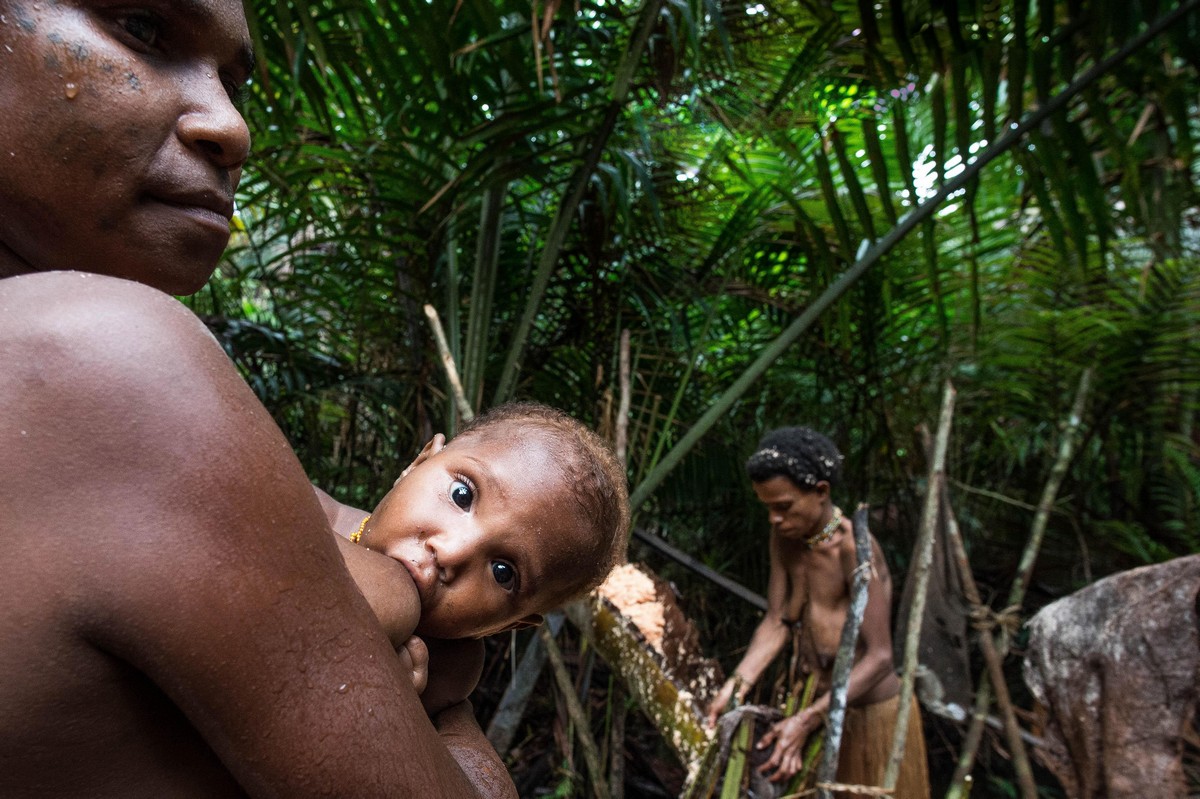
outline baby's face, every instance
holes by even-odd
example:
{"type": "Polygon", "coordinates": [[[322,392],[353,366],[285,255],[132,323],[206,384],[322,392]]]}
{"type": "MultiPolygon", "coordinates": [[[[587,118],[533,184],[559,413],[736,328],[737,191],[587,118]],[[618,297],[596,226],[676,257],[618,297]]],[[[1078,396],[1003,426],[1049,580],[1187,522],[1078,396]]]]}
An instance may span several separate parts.
{"type": "Polygon", "coordinates": [[[477,637],[499,632],[524,622],[538,623],[547,600],[582,570],[588,532],[579,520],[575,502],[558,463],[537,434],[519,434],[508,439],[487,431],[456,440],[412,469],[379,504],[366,527],[361,543],[402,563],[410,571],[421,597],[421,614],[417,634],[442,638],[477,637]]]}

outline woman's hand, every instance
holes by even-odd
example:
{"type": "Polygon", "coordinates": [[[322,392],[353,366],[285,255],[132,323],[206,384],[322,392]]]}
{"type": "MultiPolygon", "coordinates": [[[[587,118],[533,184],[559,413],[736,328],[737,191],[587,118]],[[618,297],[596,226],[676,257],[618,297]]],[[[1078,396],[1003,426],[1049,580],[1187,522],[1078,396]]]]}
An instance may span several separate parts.
{"type": "Polygon", "coordinates": [[[706,722],[709,727],[715,726],[717,720],[729,707],[731,701],[735,698],[739,704],[744,700],[745,694],[750,686],[745,679],[736,673],[727,679],[715,697],[709,704],[706,711],[706,722]]]}
{"type": "Polygon", "coordinates": [[[809,736],[818,729],[822,722],[821,714],[811,709],[806,709],[776,723],[759,741],[756,748],[763,749],[774,743],[774,749],[768,759],[757,769],[760,773],[769,774],[769,781],[774,782],[788,780],[803,768],[804,745],[809,736]]]}

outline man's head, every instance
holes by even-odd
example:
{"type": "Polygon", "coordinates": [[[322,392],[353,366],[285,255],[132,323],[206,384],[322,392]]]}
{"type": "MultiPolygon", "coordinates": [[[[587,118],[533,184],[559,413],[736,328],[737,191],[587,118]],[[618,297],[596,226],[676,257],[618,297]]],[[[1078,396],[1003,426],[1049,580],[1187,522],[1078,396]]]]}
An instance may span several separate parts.
{"type": "Polygon", "coordinates": [[[363,534],[362,543],[405,564],[417,584],[422,606],[418,634],[444,638],[477,637],[540,622],[543,613],[587,592],[603,579],[623,554],[630,520],[625,472],[603,439],[566,414],[539,404],[514,403],[500,406],[470,422],[444,449],[429,446],[377,507],[363,534]]]}
{"type": "Polygon", "coordinates": [[[747,460],[746,469],[759,499],[767,508],[772,528],[780,535],[787,538],[810,538],[828,517],[830,510],[830,491],[840,477],[842,455],[829,438],[807,427],[786,427],[769,432],[761,440],[754,454],[747,460]]]}
{"type": "Polygon", "coordinates": [[[249,132],[232,99],[251,74],[252,64],[245,17],[240,0],[194,0],[134,5],[96,0],[31,1],[0,0],[0,169],[0,277],[31,272],[74,269],[133,279],[172,293],[194,293],[209,278],[228,241],[234,194],[249,147],[249,132]]]}

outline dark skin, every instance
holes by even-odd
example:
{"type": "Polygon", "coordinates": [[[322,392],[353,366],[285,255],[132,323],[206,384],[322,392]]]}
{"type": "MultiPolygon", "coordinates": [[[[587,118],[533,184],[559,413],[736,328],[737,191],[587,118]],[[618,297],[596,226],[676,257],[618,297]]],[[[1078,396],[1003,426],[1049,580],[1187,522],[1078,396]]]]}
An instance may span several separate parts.
{"type": "MultiPolygon", "coordinates": [[[[772,528],[769,546],[770,566],[767,613],[756,629],[744,657],[708,708],[708,721],[713,724],[736,694],[740,700],[792,637],[788,620],[802,620],[811,649],[812,665],[817,676],[817,696],[808,708],[775,724],[759,741],[759,748],[774,747],[769,758],[758,768],[775,782],[789,779],[802,768],[804,743],[820,727],[829,708],[832,667],[849,607],[850,591],[857,562],[850,520],[843,518],[830,539],[810,549],[805,540],[822,530],[834,516],[829,483],[821,480],[813,490],[802,489],[787,477],[779,476],[753,485],[756,494],[767,509],[772,528]]],[[[890,625],[891,578],[877,542],[871,537],[873,577],[868,585],[868,598],[847,690],[847,703],[852,706],[872,704],[896,696],[900,686],[893,667],[890,625]]]]}
{"type": "Polygon", "coordinates": [[[239,4],[225,0],[120,3],[103,0],[29,4],[0,0],[0,247],[0,356],[0,528],[5,550],[0,572],[0,794],[6,797],[515,796],[515,789],[464,702],[429,719],[392,644],[347,570],[320,504],[284,437],[198,319],[164,292],[194,291],[207,279],[226,240],[230,198],[248,149],[248,133],[229,96],[249,73],[246,23],[239,4]]]}

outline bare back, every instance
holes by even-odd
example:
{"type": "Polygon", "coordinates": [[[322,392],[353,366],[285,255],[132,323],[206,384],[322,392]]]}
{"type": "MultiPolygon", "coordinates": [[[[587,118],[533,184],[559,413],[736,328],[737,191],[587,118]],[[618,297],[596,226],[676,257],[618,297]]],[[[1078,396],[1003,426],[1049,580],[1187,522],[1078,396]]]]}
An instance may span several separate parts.
{"type": "Polygon", "coordinates": [[[198,320],[165,294],[129,282],[73,272],[0,279],[0,531],[6,552],[0,567],[0,796],[285,796],[468,795],[471,790],[437,737],[365,600],[354,588],[311,488],[283,437],[198,320]]]}

